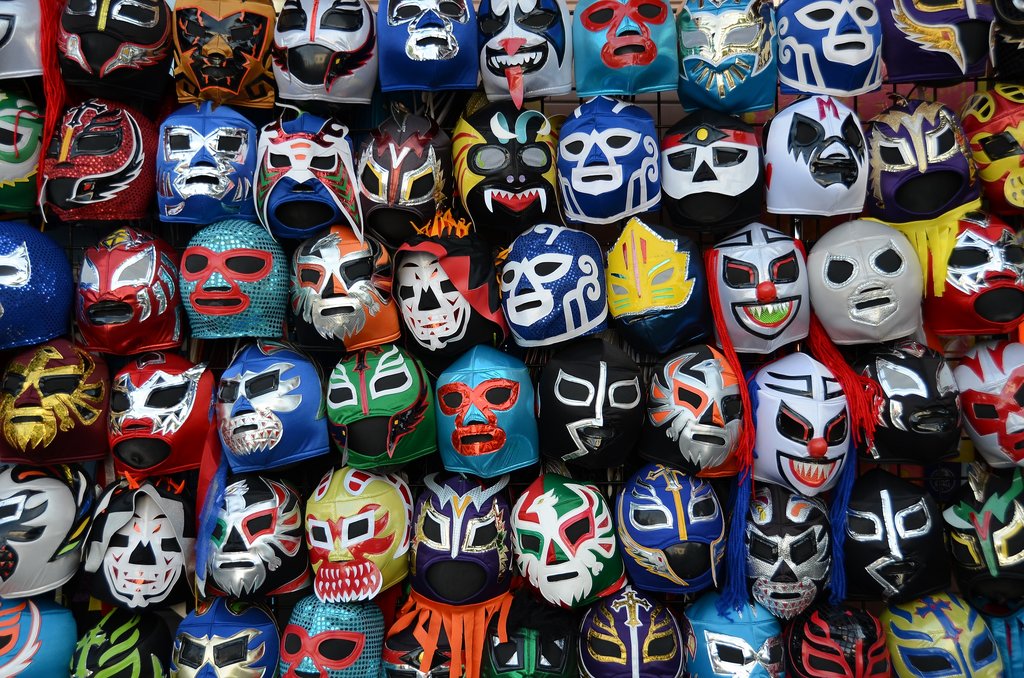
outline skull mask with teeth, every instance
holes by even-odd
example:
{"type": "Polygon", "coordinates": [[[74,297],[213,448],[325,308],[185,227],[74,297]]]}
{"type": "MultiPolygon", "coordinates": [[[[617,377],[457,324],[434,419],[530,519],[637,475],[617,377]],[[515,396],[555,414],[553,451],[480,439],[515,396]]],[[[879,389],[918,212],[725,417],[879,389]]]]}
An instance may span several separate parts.
{"type": "Polygon", "coordinates": [[[379,74],[381,89],[385,92],[408,89],[425,91],[476,89],[478,76],[478,28],[474,3],[466,0],[388,0],[381,4],[377,22],[379,57],[379,74]]]}

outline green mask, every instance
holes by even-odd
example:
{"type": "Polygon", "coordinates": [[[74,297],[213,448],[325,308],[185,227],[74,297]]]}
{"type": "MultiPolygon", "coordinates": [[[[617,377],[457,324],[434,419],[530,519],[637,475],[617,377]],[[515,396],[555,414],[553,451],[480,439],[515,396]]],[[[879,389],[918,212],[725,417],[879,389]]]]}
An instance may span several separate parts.
{"type": "Polygon", "coordinates": [[[171,639],[169,632],[160,619],[154,616],[142,616],[123,609],[115,609],[110,612],[81,638],[76,645],[71,664],[71,675],[76,678],[161,678],[167,675],[164,660],[170,655],[171,639]]]}
{"type": "Polygon", "coordinates": [[[507,642],[501,644],[493,628],[489,636],[480,678],[573,678],[578,677],[576,655],[576,633],[572,624],[567,624],[558,633],[523,627],[513,632],[509,631],[507,642]]]}
{"type": "Polygon", "coordinates": [[[4,211],[27,212],[34,208],[37,200],[36,179],[39,167],[43,119],[36,105],[31,101],[0,91],[0,208],[4,211]]]}

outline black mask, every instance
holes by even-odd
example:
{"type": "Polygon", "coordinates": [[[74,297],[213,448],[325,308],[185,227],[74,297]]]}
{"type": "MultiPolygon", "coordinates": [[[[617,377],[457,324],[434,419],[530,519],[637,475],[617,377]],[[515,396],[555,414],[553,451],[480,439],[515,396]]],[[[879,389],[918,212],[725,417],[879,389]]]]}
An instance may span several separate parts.
{"type": "Polygon", "coordinates": [[[881,678],[890,676],[890,662],[885,637],[878,619],[868,611],[851,607],[820,604],[809,609],[793,620],[786,630],[785,651],[787,662],[787,675],[796,678],[881,678]]]}
{"type": "Polygon", "coordinates": [[[100,622],[86,632],[77,643],[71,663],[72,675],[83,676],[125,675],[148,676],[159,676],[166,675],[171,653],[172,639],[167,627],[158,615],[140,615],[128,610],[115,608],[103,617],[100,622]]]}

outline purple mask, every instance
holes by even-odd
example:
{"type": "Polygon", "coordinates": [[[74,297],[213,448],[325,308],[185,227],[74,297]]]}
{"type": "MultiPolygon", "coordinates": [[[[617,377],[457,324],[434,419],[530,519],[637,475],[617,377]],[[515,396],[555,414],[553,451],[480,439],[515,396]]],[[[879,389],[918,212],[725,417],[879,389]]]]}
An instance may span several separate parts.
{"type": "Polygon", "coordinates": [[[984,76],[988,64],[990,31],[994,16],[993,5],[987,0],[878,0],[877,7],[881,19],[883,34],[882,48],[889,81],[898,83],[943,80],[959,81],[984,76]]]}
{"type": "Polygon", "coordinates": [[[422,595],[445,604],[466,605],[487,601],[508,590],[510,582],[511,546],[510,505],[503,493],[509,476],[503,476],[491,483],[456,475],[441,479],[436,473],[424,477],[425,488],[416,505],[411,567],[413,589],[422,595]]]}

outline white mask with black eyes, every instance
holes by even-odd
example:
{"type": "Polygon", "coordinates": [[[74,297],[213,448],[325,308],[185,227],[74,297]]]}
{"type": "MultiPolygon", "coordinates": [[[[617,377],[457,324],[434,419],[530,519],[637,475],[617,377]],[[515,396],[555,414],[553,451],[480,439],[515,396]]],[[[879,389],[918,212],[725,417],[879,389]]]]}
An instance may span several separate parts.
{"type": "Polygon", "coordinates": [[[469,302],[458,290],[435,255],[425,252],[409,252],[404,255],[396,273],[396,295],[402,320],[415,341],[424,348],[432,351],[442,349],[447,343],[461,340],[465,335],[472,312],[469,302]]]}
{"type": "Polygon", "coordinates": [[[912,335],[921,326],[921,303],[924,281],[919,260],[909,241],[903,234],[884,224],[872,221],[856,220],[845,223],[830,230],[816,242],[808,257],[809,284],[812,308],[833,342],[842,345],[876,343],[891,341],[912,335]]]}

